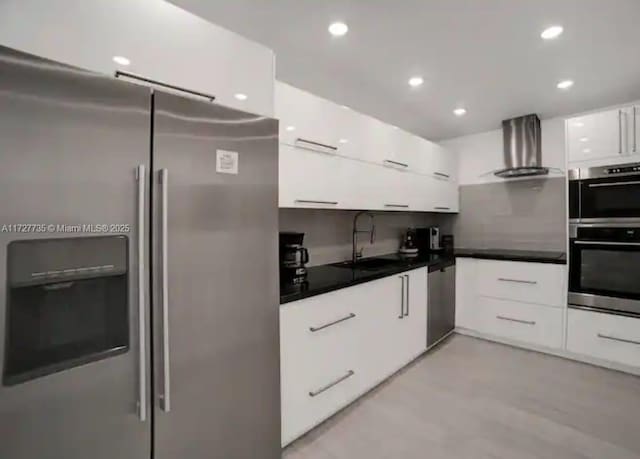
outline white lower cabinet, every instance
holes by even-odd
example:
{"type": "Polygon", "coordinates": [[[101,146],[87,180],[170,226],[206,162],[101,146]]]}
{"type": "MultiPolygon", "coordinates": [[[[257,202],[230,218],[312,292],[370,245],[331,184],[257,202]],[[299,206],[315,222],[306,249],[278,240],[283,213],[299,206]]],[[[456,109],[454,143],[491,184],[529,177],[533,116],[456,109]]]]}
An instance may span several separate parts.
{"type": "Polygon", "coordinates": [[[565,266],[552,264],[456,258],[456,327],[503,339],[516,341],[526,344],[556,349],[563,348],[563,308],[565,266]]]}
{"type": "Polygon", "coordinates": [[[280,311],[282,419],[282,444],[286,445],[330,416],[421,354],[426,349],[427,269],[423,268],[282,305],[280,311]]]}
{"type": "Polygon", "coordinates": [[[640,367],[640,319],[582,310],[568,309],[567,350],[573,353],[635,367],[640,367]]]}
{"type": "Polygon", "coordinates": [[[563,312],[562,308],[544,306],[494,298],[480,297],[477,306],[480,310],[478,316],[478,322],[475,327],[478,331],[492,335],[535,345],[558,349],[562,347],[562,316],[563,312]]]}

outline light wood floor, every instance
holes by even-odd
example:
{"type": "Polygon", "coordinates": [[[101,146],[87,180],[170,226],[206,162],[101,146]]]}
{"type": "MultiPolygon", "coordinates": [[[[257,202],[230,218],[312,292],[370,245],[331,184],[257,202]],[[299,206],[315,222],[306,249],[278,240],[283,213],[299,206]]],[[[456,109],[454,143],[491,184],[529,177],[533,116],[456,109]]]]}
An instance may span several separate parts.
{"type": "Polygon", "coordinates": [[[620,459],[640,459],[640,378],[571,361],[459,335],[455,335],[439,347],[390,380],[288,447],[282,456],[287,459],[350,459],[403,458],[437,459],[526,458],[562,459],[567,458],[620,459]]]}

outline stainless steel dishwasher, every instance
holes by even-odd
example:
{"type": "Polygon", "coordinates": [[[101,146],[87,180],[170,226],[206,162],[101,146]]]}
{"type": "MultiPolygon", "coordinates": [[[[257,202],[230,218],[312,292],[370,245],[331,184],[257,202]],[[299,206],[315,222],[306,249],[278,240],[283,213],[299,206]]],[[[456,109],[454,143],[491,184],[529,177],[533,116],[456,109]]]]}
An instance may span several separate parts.
{"type": "Polygon", "coordinates": [[[428,297],[427,320],[427,348],[432,347],[443,339],[453,331],[455,327],[455,264],[434,270],[428,274],[428,297]]]}

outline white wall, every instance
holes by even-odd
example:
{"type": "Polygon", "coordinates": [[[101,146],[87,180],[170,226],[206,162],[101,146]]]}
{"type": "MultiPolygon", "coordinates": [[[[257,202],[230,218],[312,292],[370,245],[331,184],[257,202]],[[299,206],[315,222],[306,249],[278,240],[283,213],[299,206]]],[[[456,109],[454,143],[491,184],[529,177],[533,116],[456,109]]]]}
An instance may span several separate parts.
{"type": "MultiPolygon", "coordinates": [[[[502,129],[497,129],[492,131],[460,137],[441,142],[442,146],[458,154],[459,184],[464,185],[498,182],[504,182],[504,180],[493,175],[492,171],[504,168],[503,149],[503,138],[502,129]]],[[[565,136],[565,125],[564,118],[555,118],[541,121],[542,149],[542,158],[543,166],[560,169],[564,173],[566,169],[565,136]]]]}

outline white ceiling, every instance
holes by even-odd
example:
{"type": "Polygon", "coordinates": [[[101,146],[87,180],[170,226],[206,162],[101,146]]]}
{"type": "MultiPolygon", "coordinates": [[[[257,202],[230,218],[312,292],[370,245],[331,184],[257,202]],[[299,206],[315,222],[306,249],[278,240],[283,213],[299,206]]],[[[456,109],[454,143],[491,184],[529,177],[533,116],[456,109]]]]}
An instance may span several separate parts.
{"type": "Polygon", "coordinates": [[[545,118],[584,111],[640,98],[640,0],[213,0],[170,0],[176,4],[206,19],[270,47],[276,54],[277,78],[288,83],[433,140],[449,138],[498,128],[502,119],[534,112],[545,118]],[[339,19],[349,25],[349,33],[340,39],[327,33],[328,24],[339,19]],[[561,24],[565,31],[557,40],[543,41],[539,35],[546,26],[561,24]],[[423,75],[426,83],[418,89],[409,88],[406,80],[413,75],[423,75]],[[557,90],[556,83],[563,79],[575,79],[575,86],[567,91],[557,90]],[[451,112],[458,105],[469,110],[466,116],[458,118],[451,112]]]}

